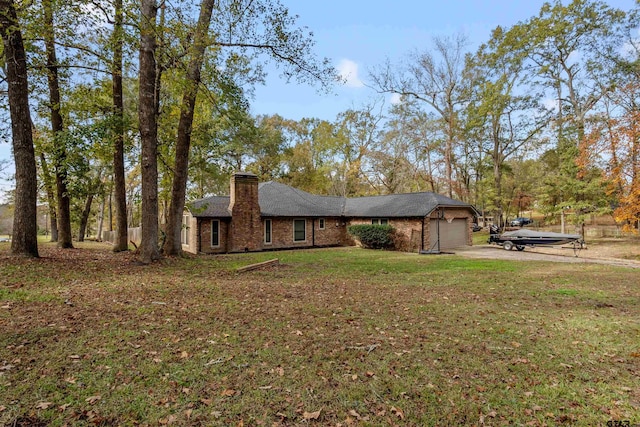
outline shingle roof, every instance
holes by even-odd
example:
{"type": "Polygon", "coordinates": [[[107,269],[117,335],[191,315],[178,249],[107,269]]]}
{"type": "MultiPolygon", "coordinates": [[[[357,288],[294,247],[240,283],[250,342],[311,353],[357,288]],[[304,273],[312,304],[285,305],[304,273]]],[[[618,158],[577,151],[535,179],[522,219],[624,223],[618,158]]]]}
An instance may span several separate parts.
{"type": "Polygon", "coordinates": [[[304,191],[276,182],[271,181],[259,184],[259,200],[262,216],[282,216],[286,217],[299,216],[313,217],[334,216],[342,216],[343,208],[346,199],[342,197],[313,195],[304,191]]]}
{"type": "Polygon", "coordinates": [[[231,217],[231,213],[229,209],[230,197],[228,196],[212,196],[207,198],[201,199],[188,204],[188,208],[195,217],[217,217],[222,218],[231,217]]]}
{"type": "Polygon", "coordinates": [[[344,211],[344,216],[351,217],[423,217],[429,214],[438,206],[455,207],[470,207],[469,204],[456,200],[447,197],[439,194],[427,192],[420,192],[418,193],[394,194],[388,195],[351,198],[346,200],[346,207],[344,211]]]}
{"type": "MultiPolygon", "coordinates": [[[[350,198],[335,196],[319,196],[276,182],[271,181],[260,184],[258,188],[259,202],[262,216],[285,217],[338,217],[342,216],[351,217],[423,217],[429,215],[437,206],[450,207],[474,208],[471,205],[439,194],[426,192],[350,198]]],[[[230,200],[229,196],[213,196],[190,203],[189,208],[195,217],[212,217],[229,218],[231,214],[228,208],[230,200]]]]}

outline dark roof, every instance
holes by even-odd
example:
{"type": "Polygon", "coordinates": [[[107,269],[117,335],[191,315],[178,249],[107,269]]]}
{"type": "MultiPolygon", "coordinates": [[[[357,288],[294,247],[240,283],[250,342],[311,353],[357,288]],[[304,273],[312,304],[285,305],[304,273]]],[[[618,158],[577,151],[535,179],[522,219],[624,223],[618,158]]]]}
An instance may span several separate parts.
{"type": "Polygon", "coordinates": [[[313,195],[304,191],[276,182],[271,181],[259,184],[259,200],[262,216],[281,216],[288,217],[299,216],[314,217],[333,216],[335,217],[343,215],[343,207],[346,199],[342,197],[332,196],[323,196],[313,195]]]}
{"type": "Polygon", "coordinates": [[[229,209],[230,197],[228,196],[212,196],[207,198],[201,199],[188,204],[188,207],[193,216],[198,217],[218,217],[222,218],[231,217],[231,213],[229,209]]]}
{"type": "Polygon", "coordinates": [[[454,207],[471,207],[469,204],[456,200],[447,197],[439,194],[427,192],[420,192],[416,193],[396,194],[378,196],[374,196],[351,198],[346,200],[346,208],[344,212],[344,216],[351,217],[423,217],[429,215],[437,206],[454,207]]]}
{"type": "MultiPolygon", "coordinates": [[[[437,207],[457,207],[474,209],[471,205],[436,193],[425,192],[350,198],[335,196],[319,196],[276,182],[270,181],[264,183],[260,183],[258,188],[259,202],[262,216],[283,217],[379,217],[391,218],[398,217],[423,217],[428,215],[437,207]]],[[[195,217],[218,217],[223,218],[232,217],[228,208],[230,196],[214,196],[189,203],[189,208],[195,217]]]]}

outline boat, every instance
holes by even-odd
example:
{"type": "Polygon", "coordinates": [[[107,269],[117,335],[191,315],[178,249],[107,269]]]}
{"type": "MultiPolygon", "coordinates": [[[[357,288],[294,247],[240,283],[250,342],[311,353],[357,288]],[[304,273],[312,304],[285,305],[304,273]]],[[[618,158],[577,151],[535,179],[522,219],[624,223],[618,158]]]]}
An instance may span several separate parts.
{"type": "Polygon", "coordinates": [[[502,246],[506,250],[511,250],[515,247],[518,251],[522,251],[527,246],[544,246],[568,244],[572,244],[572,249],[581,248],[583,240],[581,235],[577,234],[569,234],[552,232],[538,231],[523,229],[505,232],[500,234],[497,228],[491,227],[490,232],[489,243],[493,243],[502,246]]]}

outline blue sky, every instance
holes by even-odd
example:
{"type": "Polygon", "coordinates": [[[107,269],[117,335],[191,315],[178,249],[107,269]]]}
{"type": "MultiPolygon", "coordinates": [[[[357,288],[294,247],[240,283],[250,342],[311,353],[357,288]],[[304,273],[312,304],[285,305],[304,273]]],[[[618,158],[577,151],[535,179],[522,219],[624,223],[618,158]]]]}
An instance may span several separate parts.
{"type": "MultiPolygon", "coordinates": [[[[272,70],[265,85],[256,88],[252,106],[252,114],[278,114],[286,118],[298,120],[304,117],[314,117],[333,121],[338,113],[349,108],[358,108],[379,96],[366,86],[368,72],[371,68],[381,64],[388,58],[395,64],[412,51],[429,49],[433,36],[451,36],[461,33],[466,35],[470,41],[469,50],[473,51],[483,42],[488,40],[491,30],[497,26],[509,27],[538,13],[543,1],[523,0],[398,0],[392,1],[370,0],[281,0],[282,4],[288,7],[291,14],[299,15],[299,24],[307,27],[315,34],[317,57],[326,57],[349,78],[348,84],[337,88],[330,94],[320,94],[315,88],[292,83],[286,84],[278,77],[277,70],[272,70]]],[[[633,8],[635,0],[609,0],[609,5],[626,10],[633,8]]],[[[0,144],[0,159],[11,159],[10,144],[3,140],[0,144]]],[[[7,185],[0,172],[0,201],[7,185]]]]}
{"type": "MultiPolygon", "coordinates": [[[[509,27],[538,14],[543,0],[422,0],[396,0],[392,2],[377,0],[329,0],[319,1],[297,0],[282,0],[292,14],[300,15],[299,22],[314,32],[318,57],[329,57],[336,68],[349,73],[350,84],[336,88],[333,94],[321,95],[311,87],[285,83],[278,79],[277,72],[270,75],[266,85],[256,88],[256,96],[252,103],[252,113],[257,114],[279,114],[286,118],[297,119],[310,116],[333,121],[338,113],[349,108],[357,108],[379,96],[366,85],[369,69],[384,63],[388,57],[392,63],[398,63],[412,51],[423,51],[429,49],[434,36],[453,36],[460,33],[465,34],[469,41],[469,51],[475,51],[480,44],[488,40],[492,29],[498,26],[509,27]]],[[[634,0],[608,0],[609,5],[625,10],[633,9],[634,0]]]]}

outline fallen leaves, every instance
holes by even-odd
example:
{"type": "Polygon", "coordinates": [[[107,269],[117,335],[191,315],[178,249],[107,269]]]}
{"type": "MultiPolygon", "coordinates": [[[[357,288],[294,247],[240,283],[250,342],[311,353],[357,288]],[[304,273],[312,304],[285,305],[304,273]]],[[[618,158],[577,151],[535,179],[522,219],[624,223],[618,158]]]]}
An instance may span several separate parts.
{"type": "Polygon", "coordinates": [[[236,395],[237,391],[233,389],[226,389],[221,392],[221,396],[226,397],[231,397],[235,395],[236,395]]]}
{"type": "Polygon", "coordinates": [[[403,411],[400,409],[394,406],[393,405],[390,409],[390,412],[400,419],[403,420],[404,420],[405,416],[403,411]]]}
{"type": "Polygon", "coordinates": [[[317,420],[319,419],[321,415],[322,409],[319,410],[314,412],[303,412],[303,419],[308,420],[317,420]]]}
{"type": "Polygon", "coordinates": [[[36,404],[36,409],[40,409],[45,410],[52,406],[53,404],[54,403],[50,402],[43,401],[36,404]]]}
{"type": "Polygon", "coordinates": [[[99,395],[93,395],[95,396],[91,396],[85,399],[86,402],[90,404],[94,404],[100,400],[101,400],[102,397],[99,395]]]}

